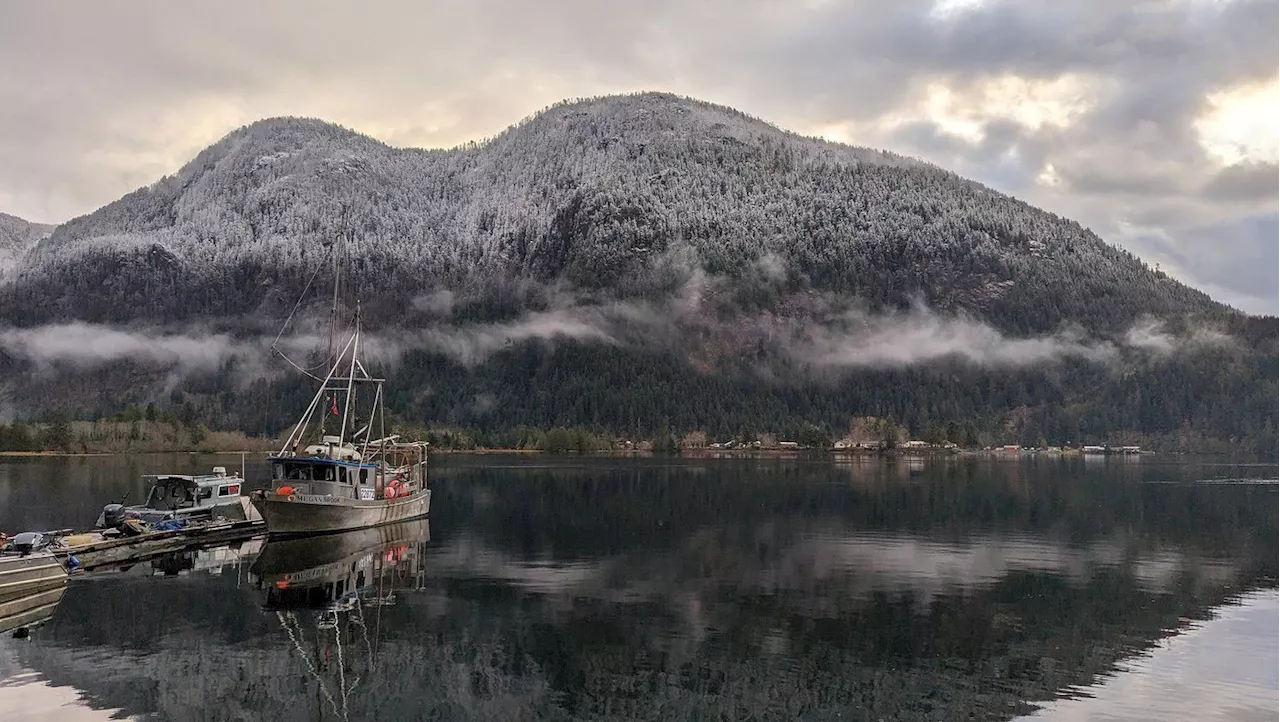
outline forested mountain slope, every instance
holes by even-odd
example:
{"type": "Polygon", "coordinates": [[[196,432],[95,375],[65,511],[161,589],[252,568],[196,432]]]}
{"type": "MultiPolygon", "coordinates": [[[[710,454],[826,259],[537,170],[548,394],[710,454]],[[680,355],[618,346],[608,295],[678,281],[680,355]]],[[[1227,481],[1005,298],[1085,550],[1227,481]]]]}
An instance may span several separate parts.
{"type": "Polygon", "coordinates": [[[0,277],[26,253],[31,249],[43,238],[48,236],[53,230],[54,226],[30,222],[12,215],[0,213],[0,277]]]}
{"type": "Polygon", "coordinates": [[[177,173],[59,228],[26,259],[4,294],[9,321],[26,324],[73,318],[97,321],[174,320],[278,310],[294,298],[334,237],[345,233],[365,299],[395,305],[443,288],[480,305],[505,298],[511,286],[558,281],[620,297],[649,296],[676,288],[696,270],[737,279],[753,273],[764,258],[789,289],[808,288],[856,296],[874,307],[898,307],[917,297],[936,309],[970,309],[1009,331],[1047,331],[1068,320],[1099,327],[1124,327],[1140,316],[1221,310],[1204,295],[1162,276],[1079,226],[935,167],[894,155],[795,136],[731,110],[656,93],[562,104],[526,120],[488,142],[444,151],[399,150],[319,120],[272,119],[239,129],[203,152],[177,173]]]}
{"type": "Polygon", "coordinates": [[[271,432],[285,422],[301,389],[264,371],[263,332],[273,335],[301,295],[309,299],[298,317],[323,317],[334,240],[342,261],[348,307],[359,297],[382,364],[394,367],[394,403],[406,417],[497,430],[519,425],[581,424],[620,433],[650,433],[662,425],[725,434],[818,427],[838,434],[854,415],[889,416],[920,430],[926,423],[971,422],[988,440],[1096,440],[1122,431],[1164,439],[1209,438],[1274,450],[1276,403],[1276,320],[1249,318],[1156,271],[1077,224],[915,159],[798,136],[727,108],[663,94],[648,93],[558,104],[488,140],[448,150],[399,149],[322,121],[290,118],[264,120],[227,135],[174,174],[59,228],[24,254],[0,287],[0,367],[40,372],[5,391],[19,414],[52,404],[83,410],[170,399],[213,423],[271,432]],[[119,351],[86,360],[65,348],[68,322],[86,340],[105,327],[119,351]]]}

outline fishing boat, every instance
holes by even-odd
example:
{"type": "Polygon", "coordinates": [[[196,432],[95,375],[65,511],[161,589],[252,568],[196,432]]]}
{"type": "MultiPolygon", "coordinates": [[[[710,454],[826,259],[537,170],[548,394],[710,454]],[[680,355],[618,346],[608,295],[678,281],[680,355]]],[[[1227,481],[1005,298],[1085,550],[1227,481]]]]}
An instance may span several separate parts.
{"type": "MultiPolygon", "coordinates": [[[[386,433],[383,385],[385,379],[371,377],[361,359],[361,326],[360,307],[357,301],[349,333],[341,345],[337,344],[336,323],[331,323],[329,356],[323,378],[290,361],[294,367],[320,383],[310,403],[277,452],[267,458],[272,476],[270,489],[254,491],[250,498],[272,536],[303,535],[344,531],[415,519],[429,514],[431,491],[426,486],[427,442],[402,441],[399,435],[386,433]]],[[[330,318],[338,319],[339,277],[335,243],[334,302],[330,318]]]]}

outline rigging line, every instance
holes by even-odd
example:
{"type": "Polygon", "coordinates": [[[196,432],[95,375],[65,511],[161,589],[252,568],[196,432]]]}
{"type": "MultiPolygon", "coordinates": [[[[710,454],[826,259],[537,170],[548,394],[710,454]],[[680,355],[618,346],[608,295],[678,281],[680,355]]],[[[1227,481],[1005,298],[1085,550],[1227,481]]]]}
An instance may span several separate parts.
{"type": "Polygon", "coordinates": [[[314,380],[324,382],[321,378],[307,369],[302,368],[291,359],[277,350],[281,357],[298,371],[314,380]]]}
{"type": "Polygon", "coordinates": [[[296,313],[306,295],[307,292],[322,268],[321,266],[317,266],[304,288],[295,305],[287,317],[279,333],[272,343],[273,350],[282,336],[292,318],[296,313]]]}
{"type": "MultiPolygon", "coordinates": [[[[305,285],[303,290],[271,345],[271,350],[277,353],[292,366],[297,370],[315,380],[321,380],[311,371],[320,368],[320,364],[311,369],[305,369],[297,364],[278,348],[278,343],[289,326],[292,319],[298,310],[307,293],[323,266],[317,266],[305,285]]],[[[329,358],[325,359],[324,366],[329,365],[329,358]]],[[[330,350],[330,358],[333,350],[330,350]]]]}

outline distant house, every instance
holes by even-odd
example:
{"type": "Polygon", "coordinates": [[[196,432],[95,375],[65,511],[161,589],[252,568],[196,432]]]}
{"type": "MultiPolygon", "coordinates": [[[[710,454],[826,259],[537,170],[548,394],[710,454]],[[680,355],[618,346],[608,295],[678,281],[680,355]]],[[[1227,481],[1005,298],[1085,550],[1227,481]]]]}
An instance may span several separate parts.
{"type": "Polygon", "coordinates": [[[777,444],[778,448],[785,449],[799,449],[800,447],[799,443],[795,441],[778,441],[777,444]]]}
{"type": "Polygon", "coordinates": [[[1126,454],[1137,454],[1141,453],[1140,447],[1136,445],[1128,445],[1126,446],[1121,446],[1116,449],[1119,453],[1126,454]]]}
{"type": "Polygon", "coordinates": [[[1105,447],[1097,445],[1085,445],[1082,449],[1083,453],[1088,454],[1104,454],[1106,451],[1105,447]]]}
{"type": "Polygon", "coordinates": [[[839,450],[846,450],[854,448],[854,443],[852,440],[845,438],[834,441],[834,449],[839,450]]]}

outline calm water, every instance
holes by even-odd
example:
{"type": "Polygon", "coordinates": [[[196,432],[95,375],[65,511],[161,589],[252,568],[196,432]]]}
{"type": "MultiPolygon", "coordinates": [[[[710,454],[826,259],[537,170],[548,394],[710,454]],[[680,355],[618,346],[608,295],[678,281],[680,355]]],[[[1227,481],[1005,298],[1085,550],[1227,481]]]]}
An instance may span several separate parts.
{"type": "MultiPolygon", "coordinates": [[[[1058,461],[835,462],[825,458],[763,461],[575,460],[448,457],[437,461],[431,521],[310,542],[250,543],[74,577],[50,620],[23,639],[0,639],[0,719],[42,720],[630,720],[1180,720],[1271,720],[1277,717],[1277,468],[1273,465],[1058,461]]],[[[216,463],[239,469],[240,457],[0,459],[0,530],[85,526],[113,498],[142,498],[137,475],[156,470],[202,471],[216,463]]]]}

